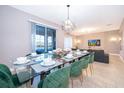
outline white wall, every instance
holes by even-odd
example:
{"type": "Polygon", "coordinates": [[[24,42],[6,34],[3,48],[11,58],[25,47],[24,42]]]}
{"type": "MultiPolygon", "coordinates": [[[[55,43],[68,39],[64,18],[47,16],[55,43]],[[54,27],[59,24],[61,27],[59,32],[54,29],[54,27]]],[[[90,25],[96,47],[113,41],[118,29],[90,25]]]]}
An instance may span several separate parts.
{"type": "Polygon", "coordinates": [[[79,48],[85,49],[89,49],[88,42],[88,40],[99,39],[100,39],[101,43],[101,45],[99,46],[91,47],[91,49],[101,49],[106,51],[104,52],[110,53],[114,53],[119,54],[120,52],[120,42],[119,37],[120,37],[118,29],[117,31],[110,31],[106,32],[96,33],[88,34],[77,37],[78,40],[80,40],[80,44],[79,45],[78,44],[79,48]],[[117,40],[112,40],[114,41],[110,40],[113,38],[117,40]]]}
{"type": "Polygon", "coordinates": [[[123,19],[120,29],[121,41],[121,47],[120,54],[124,60],[124,21],[123,19]]]}

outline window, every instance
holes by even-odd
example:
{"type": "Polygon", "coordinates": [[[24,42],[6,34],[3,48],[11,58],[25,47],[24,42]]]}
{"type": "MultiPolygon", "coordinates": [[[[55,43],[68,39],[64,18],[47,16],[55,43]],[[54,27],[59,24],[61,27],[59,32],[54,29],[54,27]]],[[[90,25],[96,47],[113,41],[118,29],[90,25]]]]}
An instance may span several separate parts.
{"type": "Polygon", "coordinates": [[[51,51],[56,48],[56,30],[51,28],[42,26],[34,23],[32,23],[32,49],[34,53],[36,51],[38,53],[42,53],[46,52],[51,51]]]}
{"type": "Polygon", "coordinates": [[[44,27],[37,25],[36,24],[36,29],[35,42],[35,50],[40,50],[41,52],[45,52],[45,27],[44,27]]]}
{"type": "Polygon", "coordinates": [[[55,44],[56,40],[56,31],[53,29],[47,28],[47,51],[50,51],[56,48],[56,42],[55,44]]]}

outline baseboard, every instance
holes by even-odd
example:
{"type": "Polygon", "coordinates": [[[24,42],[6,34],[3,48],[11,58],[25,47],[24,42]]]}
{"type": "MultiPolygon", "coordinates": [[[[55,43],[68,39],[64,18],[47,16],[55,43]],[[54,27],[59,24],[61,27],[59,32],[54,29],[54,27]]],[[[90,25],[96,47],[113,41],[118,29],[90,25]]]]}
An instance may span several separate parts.
{"type": "Polygon", "coordinates": [[[119,54],[108,53],[111,55],[114,55],[119,56],[122,62],[124,62],[124,61],[123,57],[119,54]]]}
{"type": "Polygon", "coordinates": [[[119,55],[121,60],[122,60],[123,63],[124,61],[124,60],[122,56],[120,55],[119,55]]]}
{"type": "Polygon", "coordinates": [[[115,55],[120,56],[120,54],[114,53],[108,53],[111,55],[115,55]]]}

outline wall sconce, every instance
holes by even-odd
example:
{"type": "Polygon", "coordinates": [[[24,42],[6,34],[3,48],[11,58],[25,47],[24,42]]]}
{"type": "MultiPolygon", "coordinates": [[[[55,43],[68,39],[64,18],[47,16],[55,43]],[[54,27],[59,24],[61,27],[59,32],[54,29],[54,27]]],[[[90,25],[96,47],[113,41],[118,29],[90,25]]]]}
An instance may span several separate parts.
{"type": "Polygon", "coordinates": [[[79,45],[81,41],[78,39],[75,40],[75,46],[77,50],[79,47],[79,45]]]}
{"type": "Polygon", "coordinates": [[[109,39],[111,40],[109,41],[117,41],[117,38],[113,37],[109,39]]]}
{"type": "Polygon", "coordinates": [[[119,37],[118,40],[121,41],[121,37],[119,37]]]}
{"type": "Polygon", "coordinates": [[[80,42],[80,40],[77,40],[77,44],[81,43],[80,42]]]}

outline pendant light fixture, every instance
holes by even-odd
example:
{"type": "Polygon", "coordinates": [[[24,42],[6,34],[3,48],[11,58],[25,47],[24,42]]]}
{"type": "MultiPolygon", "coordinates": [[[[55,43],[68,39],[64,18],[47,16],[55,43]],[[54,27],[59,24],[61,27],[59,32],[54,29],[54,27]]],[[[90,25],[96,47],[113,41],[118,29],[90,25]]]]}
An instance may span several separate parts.
{"type": "Polygon", "coordinates": [[[66,32],[70,32],[74,30],[74,25],[70,19],[69,16],[69,9],[70,5],[67,5],[67,18],[64,22],[63,27],[62,25],[63,30],[68,31],[66,32]]]}

